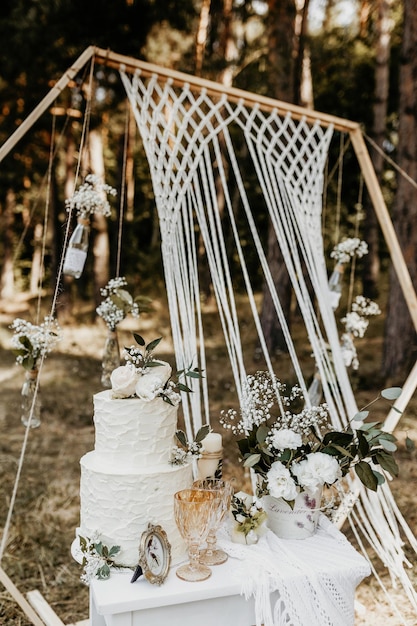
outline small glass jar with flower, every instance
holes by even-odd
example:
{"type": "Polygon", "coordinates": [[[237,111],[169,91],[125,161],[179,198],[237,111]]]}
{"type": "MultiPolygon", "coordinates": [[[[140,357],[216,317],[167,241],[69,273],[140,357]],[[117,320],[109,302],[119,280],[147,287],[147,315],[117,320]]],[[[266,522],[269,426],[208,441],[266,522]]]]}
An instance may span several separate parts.
{"type": "Polygon", "coordinates": [[[113,370],[120,366],[120,351],[117,333],[117,326],[130,314],[135,318],[139,318],[140,310],[145,310],[149,305],[149,300],[141,296],[134,298],[125,287],[127,287],[127,282],[125,277],[116,277],[108,281],[107,285],[100,290],[100,292],[104,299],[96,309],[96,313],[101,317],[106,324],[108,331],[105,343],[102,360],[102,375],[101,382],[104,387],[111,387],[110,377],[113,370]]]}
{"type": "Polygon", "coordinates": [[[333,310],[338,308],[342,292],[344,271],[346,264],[354,258],[360,258],[368,253],[368,244],[355,236],[354,238],[347,238],[335,246],[330,255],[335,261],[335,265],[329,279],[329,291],[330,303],[333,310]]]}
{"type": "Polygon", "coordinates": [[[117,194],[116,190],[110,186],[102,182],[96,175],[91,174],[86,176],[85,180],[75,192],[72,197],[67,199],[65,202],[66,209],[70,216],[75,212],[77,217],[77,224],[70,238],[66,252],[63,267],[63,273],[78,279],[82,274],[87,256],[89,242],[91,214],[100,214],[106,217],[110,216],[111,212],[111,208],[106,195],[114,196],[117,194]]]}
{"type": "Polygon", "coordinates": [[[233,542],[248,545],[255,545],[259,540],[259,538],[265,534],[267,530],[265,523],[267,519],[267,515],[259,499],[249,494],[242,492],[238,492],[232,496],[230,512],[233,522],[231,533],[231,538],[233,542]]]}
{"type": "MultiPolygon", "coordinates": [[[[375,491],[385,480],[385,471],[392,476],[398,475],[398,467],[393,455],[396,449],[396,436],[383,430],[383,424],[376,422],[367,423],[368,410],[361,410],[346,428],[334,431],[330,423],[328,406],[324,403],[317,406],[307,406],[301,389],[296,385],[289,389],[276,377],[268,372],[258,372],[247,377],[240,413],[232,409],[221,413],[220,422],[236,436],[243,464],[254,471],[257,483],[257,495],[262,498],[264,507],[268,514],[268,526],[278,535],[285,538],[304,538],[314,533],[321,508],[322,488],[333,485],[353,469],[359,480],[368,488],[375,491]]],[[[388,400],[395,399],[402,392],[398,387],[381,391],[380,396],[388,400]]]]}
{"type": "Polygon", "coordinates": [[[13,352],[16,356],[16,363],[23,366],[26,372],[21,394],[21,420],[24,425],[33,428],[39,427],[41,423],[41,407],[40,390],[38,376],[38,369],[40,360],[45,357],[53,349],[60,338],[60,329],[56,320],[51,317],[45,317],[41,324],[35,325],[30,322],[20,318],[14,320],[10,327],[14,332],[11,343],[13,352]]]}

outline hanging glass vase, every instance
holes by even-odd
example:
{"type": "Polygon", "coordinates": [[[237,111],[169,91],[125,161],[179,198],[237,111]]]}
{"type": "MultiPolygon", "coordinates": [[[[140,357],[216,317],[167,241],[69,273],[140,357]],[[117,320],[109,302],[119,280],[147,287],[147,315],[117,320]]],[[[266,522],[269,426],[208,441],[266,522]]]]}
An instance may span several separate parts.
{"type": "Polygon", "coordinates": [[[118,339],[116,330],[110,329],[107,336],[104,348],[102,363],[102,373],[101,382],[104,387],[111,387],[110,377],[113,370],[120,366],[120,352],[118,339]]]}
{"type": "Polygon", "coordinates": [[[82,274],[87,256],[89,242],[90,224],[89,220],[84,216],[80,216],[78,219],[77,225],[71,236],[66,253],[63,269],[63,273],[78,279],[82,274]]]}
{"type": "Polygon", "coordinates": [[[342,287],[344,267],[343,263],[337,263],[330,277],[329,282],[329,288],[330,304],[333,310],[335,310],[338,308],[342,292],[342,287]]]}
{"type": "Polygon", "coordinates": [[[320,373],[316,367],[313,377],[312,381],[308,389],[308,396],[312,406],[316,406],[320,405],[321,401],[322,401],[323,391],[320,373]]]}
{"type": "Polygon", "coordinates": [[[21,403],[21,421],[25,427],[30,423],[30,428],[36,428],[40,426],[41,422],[41,410],[40,387],[37,383],[38,369],[32,369],[26,372],[25,379],[22,388],[21,394],[22,398],[21,403]]]}

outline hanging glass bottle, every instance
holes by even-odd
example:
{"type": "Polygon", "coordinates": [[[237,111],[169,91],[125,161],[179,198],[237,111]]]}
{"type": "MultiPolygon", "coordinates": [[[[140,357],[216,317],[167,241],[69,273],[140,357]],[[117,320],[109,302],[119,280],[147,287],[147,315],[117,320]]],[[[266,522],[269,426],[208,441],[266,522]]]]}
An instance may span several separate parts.
{"type": "Polygon", "coordinates": [[[308,389],[308,396],[310,400],[312,406],[319,406],[322,400],[323,392],[320,373],[316,367],[313,377],[312,381],[308,389]]]}
{"type": "Polygon", "coordinates": [[[63,269],[63,273],[78,279],[81,275],[83,271],[87,255],[89,242],[90,224],[89,220],[84,216],[78,217],[77,225],[70,239],[66,253],[63,269]]]}
{"type": "Polygon", "coordinates": [[[330,303],[333,310],[335,310],[338,308],[342,292],[342,287],[344,267],[343,263],[337,263],[330,277],[329,282],[329,289],[330,303]]]}
{"type": "Polygon", "coordinates": [[[39,383],[37,386],[37,380],[38,370],[34,368],[26,372],[25,380],[23,384],[21,394],[22,398],[21,403],[21,421],[26,428],[30,420],[30,428],[36,428],[40,426],[41,422],[41,407],[40,390],[39,383]]]}
{"type": "Polygon", "coordinates": [[[113,370],[120,366],[120,352],[118,339],[116,329],[109,329],[104,348],[102,363],[102,373],[101,382],[104,387],[111,387],[110,377],[113,370]]]}

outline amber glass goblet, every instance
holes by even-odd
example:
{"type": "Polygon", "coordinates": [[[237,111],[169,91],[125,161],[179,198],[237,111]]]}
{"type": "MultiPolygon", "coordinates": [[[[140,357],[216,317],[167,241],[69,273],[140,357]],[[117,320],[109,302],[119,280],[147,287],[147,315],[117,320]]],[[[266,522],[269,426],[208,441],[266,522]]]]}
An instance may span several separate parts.
{"type": "Polygon", "coordinates": [[[181,566],[176,570],[176,575],[183,580],[191,582],[205,580],[211,576],[211,569],[205,565],[199,562],[199,549],[201,544],[206,540],[210,527],[211,520],[215,509],[218,505],[214,493],[207,490],[191,489],[185,489],[178,492],[174,495],[174,508],[175,520],[181,535],[186,542],[188,547],[189,563],[181,566]]]}
{"type": "Polygon", "coordinates": [[[223,563],[227,560],[228,556],[223,550],[217,547],[217,532],[223,520],[226,513],[229,509],[233,490],[231,483],[221,479],[208,478],[197,480],[193,484],[193,488],[198,489],[202,489],[214,494],[214,496],[218,501],[218,506],[211,518],[211,521],[206,541],[207,547],[200,551],[199,559],[201,564],[210,565],[218,565],[223,563]]]}

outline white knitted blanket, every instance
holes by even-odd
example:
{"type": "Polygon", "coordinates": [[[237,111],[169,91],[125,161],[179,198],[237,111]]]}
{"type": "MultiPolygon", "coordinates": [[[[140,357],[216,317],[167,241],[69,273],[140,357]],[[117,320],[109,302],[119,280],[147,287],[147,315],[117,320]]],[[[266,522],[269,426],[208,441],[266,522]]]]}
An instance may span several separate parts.
{"type": "Polygon", "coordinates": [[[255,604],[256,626],[349,626],[354,624],[354,598],[356,586],[372,572],[368,563],[325,516],[321,515],[317,532],[313,537],[301,540],[281,540],[269,530],[255,546],[246,546],[234,543],[230,540],[230,527],[226,525],[218,533],[218,543],[230,556],[240,560],[235,573],[241,583],[241,592],[247,599],[253,596],[255,604]]]}

